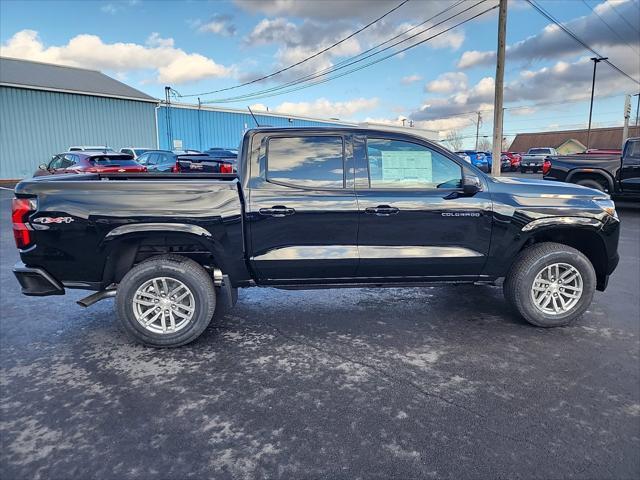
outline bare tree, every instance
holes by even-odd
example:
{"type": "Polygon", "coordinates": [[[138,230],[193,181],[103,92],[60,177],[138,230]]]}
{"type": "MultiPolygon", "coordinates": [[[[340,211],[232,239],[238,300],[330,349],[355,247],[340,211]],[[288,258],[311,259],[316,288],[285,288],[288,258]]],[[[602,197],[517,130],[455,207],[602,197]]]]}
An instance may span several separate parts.
{"type": "Polygon", "coordinates": [[[452,151],[457,151],[462,149],[463,143],[463,138],[461,134],[458,130],[453,129],[448,131],[445,137],[444,142],[449,146],[452,151]]]}
{"type": "Polygon", "coordinates": [[[487,138],[483,137],[479,139],[478,146],[478,151],[484,152],[488,151],[491,151],[492,147],[491,141],[487,138]]]}

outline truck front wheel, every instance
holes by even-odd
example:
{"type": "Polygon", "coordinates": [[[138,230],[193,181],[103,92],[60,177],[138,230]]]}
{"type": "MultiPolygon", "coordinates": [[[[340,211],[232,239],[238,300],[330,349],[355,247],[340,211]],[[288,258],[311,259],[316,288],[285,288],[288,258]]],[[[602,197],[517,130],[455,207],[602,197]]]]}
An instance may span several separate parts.
{"type": "Polygon", "coordinates": [[[120,323],[128,335],[144,345],[156,347],[176,347],[189,343],[201,335],[209,324],[216,306],[216,298],[214,284],[209,274],[197,263],[187,258],[174,255],[154,257],[137,265],[128,272],[119,284],[116,297],[116,304],[120,323]]]}
{"type": "Polygon", "coordinates": [[[566,245],[549,242],[532,245],[519,254],[505,279],[504,286],[504,297],[520,315],[531,324],[541,327],[552,327],[568,325],[580,317],[587,309],[591,303],[596,285],[596,276],[593,266],[586,256],[579,251],[566,245]]]}

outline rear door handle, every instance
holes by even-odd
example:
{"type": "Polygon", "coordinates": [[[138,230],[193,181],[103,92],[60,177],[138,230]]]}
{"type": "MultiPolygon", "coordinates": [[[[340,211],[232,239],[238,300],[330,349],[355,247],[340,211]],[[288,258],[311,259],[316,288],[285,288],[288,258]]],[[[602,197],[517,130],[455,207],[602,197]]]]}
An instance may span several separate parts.
{"type": "Polygon", "coordinates": [[[374,214],[377,216],[388,216],[398,214],[400,209],[386,205],[380,205],[376,207],[368,207],[365,209],[365,213],[370,214],[374,214]]]}
{"type": "Polygon", "coordinates": [[[278,217],[278,218],[287,216],[295,214],[295,210],[293,208],[289,208],[284,206],[275,206],[270,208],[263,208],[259,209],[259,214],[267,216],[278,217]]]}

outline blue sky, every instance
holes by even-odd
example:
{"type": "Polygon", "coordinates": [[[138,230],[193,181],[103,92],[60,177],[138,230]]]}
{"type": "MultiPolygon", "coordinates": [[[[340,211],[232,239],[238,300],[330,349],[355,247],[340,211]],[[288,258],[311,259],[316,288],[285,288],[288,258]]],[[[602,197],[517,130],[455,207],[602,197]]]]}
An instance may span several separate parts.
{"type": "MultiPolygon", "coordinates": [[[[118,1],[3,1],[0,5],[0,38],[2,55],[98,69],[156,97],[163,97],[166,84],[184,96],[230,87],[295,63],[341,39],[398,5],[401,0],[318,0],[314,1],[276,0],[193,1],[185,2],[130,0],[118,1]]],[[[401,54],[333,81],[277,96],[249,98],[220,105],[238,108],[254,107],[308,116],[397,123],[402,118],[412,119],[417,127],[438,130],[443,137],[452,129],[464,138],[464,147],[473,147],[476,115],[466,112],[482,111],[481,134],[491,135],[493,90],[497,17],[496,9],[401,54]]],[[[516,132],[586,127],[593,54],[577,44],[522,0],[509,2],[505,99],[507,108],[504,129],[510,139],[516,132]]],[[[472,8],[479,0],[411,0],[376,24],[314,59],[266,81],[212,95],[201,95],[203,101],[222,100],[240,94],[253,93],[331,67],[411,28],[436,14],[442,14],[425,25],[433,28],[412,41],[424,38],[497,4],[497,0],[487,0],[472,8]],[[467,8],[471,10],[437,26],[432,25],[467,8]]],[[[636,0],[537,1],[545,9],[632,77],[640,80],[640,2],[636,0]]],[[[593,122],[595,126],[621,125],[624,94],[638,92],[638,85],[603,63],[599,64],[593,122]]],[[[179,101],[196,102],[194,96],[179,101]]]]}

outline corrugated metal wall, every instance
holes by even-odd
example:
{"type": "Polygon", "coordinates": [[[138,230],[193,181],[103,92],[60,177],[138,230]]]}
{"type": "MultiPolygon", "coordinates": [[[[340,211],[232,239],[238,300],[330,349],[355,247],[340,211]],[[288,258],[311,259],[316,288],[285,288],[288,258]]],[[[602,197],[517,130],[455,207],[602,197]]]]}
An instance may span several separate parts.
{"type": "Polygon", "coordinates": [[[155,107],[154,103],[6,87],[0,87],[0,179],[19,179],[31,176],[39,164],[47,162],[53,154],[65,151],[72,145],[107,145],[116,149],[127,146],[156,148],[155,107]]]}
{"type": "MultiPolygon", "coordinates": [[[[171,132],[168,132],[167,107],[162,106],[157,110],[158,138],[160,149],[172,149],[174,145],[170,145],[169,134],[173,140],[182,140],[182,149],[188,149],[205,150],[212,147],[237,147],[246,129],[255,127],[256,123],[249,113],[232,112],[192,108],[169,107],[171,132]]],[[[291,123],[286,115],[282,117],[256,114],[259,123],[263,126],[268,125],[277,127],[296,126],[317,126],[338,125],[334,123],[315,121],[293,118],[291,123]]]]}

